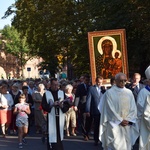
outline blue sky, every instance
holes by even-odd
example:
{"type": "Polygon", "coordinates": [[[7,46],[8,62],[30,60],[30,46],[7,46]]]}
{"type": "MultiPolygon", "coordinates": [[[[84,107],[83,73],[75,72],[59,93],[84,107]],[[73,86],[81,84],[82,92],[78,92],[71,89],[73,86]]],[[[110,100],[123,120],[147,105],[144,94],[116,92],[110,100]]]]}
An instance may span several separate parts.
{"type": "Polygon", "coordinates": [[[13,15],[10,16],[5,19],[1,19],[4,15],[5,11],[7,11],[7,9],[11,4],[15,3],[15,0],[1,0],[0,3],[0,29],[3,29],[5,25],[9,25],[7,24],[11,25],[11,20],[13,17],[13,15]]]}

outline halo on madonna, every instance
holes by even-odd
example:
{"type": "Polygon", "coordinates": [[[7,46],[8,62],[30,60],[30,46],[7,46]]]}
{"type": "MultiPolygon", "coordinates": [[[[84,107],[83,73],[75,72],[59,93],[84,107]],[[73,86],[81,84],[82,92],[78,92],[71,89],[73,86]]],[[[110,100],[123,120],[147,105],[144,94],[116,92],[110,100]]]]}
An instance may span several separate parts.
{"type": "Polygon", "coordinates": [[[103,54],[102,43],[104,40],[110,40],[112,42],[113,46],[112,54],[114,50],[115,51],[117,48],[117,44],[114,38],[109,36],[105,36],[101,38],[98,42],[97,46],[98,52],[102,55],[103,54]]]}

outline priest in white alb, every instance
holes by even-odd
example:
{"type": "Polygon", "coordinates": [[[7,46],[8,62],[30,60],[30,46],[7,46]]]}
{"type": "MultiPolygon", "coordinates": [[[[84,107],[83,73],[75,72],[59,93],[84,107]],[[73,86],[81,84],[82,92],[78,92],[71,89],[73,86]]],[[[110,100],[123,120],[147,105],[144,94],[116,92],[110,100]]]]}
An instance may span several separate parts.
{"type": "Polygon", "coordinates": [[[102,146],[104,150],[131,150],[135,142],[139,135],[139,132],[137,124],[137,109],[132,91],[131,91],[125,87],[125,86],[127,79],[126,75],[122,73],[118,73],[115,77],[115,84],[117,84],[113,86],[108,90],[105,93],[99,104],[99,109],[101,113],[100,124],[100,134],[99,138],[102,143],[102,146]]]}
{"type": "Polygon", "coordinates": [[[139,146],[139,150],[150,150],[150,66],[146,69],[145,73],[146,77],[148,80],[147,79],[147,84],[139,93],[137,99],[138,116],[138,120],[140,129],[140,135],[139,146]]]}

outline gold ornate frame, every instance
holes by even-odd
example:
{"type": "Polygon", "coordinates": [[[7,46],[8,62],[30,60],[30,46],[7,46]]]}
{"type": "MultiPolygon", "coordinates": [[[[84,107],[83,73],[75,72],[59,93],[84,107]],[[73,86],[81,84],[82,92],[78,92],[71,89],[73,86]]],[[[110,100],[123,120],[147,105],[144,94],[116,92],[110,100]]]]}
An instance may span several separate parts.
{"type": "MultiPolygon", "coordinates": [[[[109,64],[118,64],[117,63],[117,58],[115,54],[116,53],[118,52],[118,60],[119,58],[118,63],[120,61],[121,66],[120,70],[118,69],[119,72],[123,72],[124,73],[128,76],[128,64],[127,51],[126,40],[125,29],[118,29],[114,30],[109,30],[92,32],[88,32],[89,51],[90,57],[91,72],[92,80],[92,84],[95,84],[95,80],[96,76],[103,76],[104,78],[104,84],[110,83],[110,79],[113,75],[114,76],[117,71],[117,69],[115,70],[113,69],[118,67],[113,67],[113,65],[110,66],[112,67],[106,67],[108,68],[106,71],[105,66],[106,66],[104,62],[104,52],[106,53],[106,49],[104,50],[103,48],[104,46],[103,41],[109,40],[112,44],[111,53],[112,60],[107,60],[107,65],[109,61],[110,62],[113,62],[109,64]],[[98,65],[98,61],[101,60],[100,65],[98,65]],[[103,73],[104,71],[105,73],[105,74],[103,73]],[[114,62],[116,61],[116,63],[114,62]],[[116,57],[116,60],[115,59],[116,57]],[[111,70],[113,71],[110,71],[111,70]]],[[[109,57],[106,57],[105,57],[105,59],[109,57]]],[[[105,53],[105,56],[107,55],[105,53]]]]}

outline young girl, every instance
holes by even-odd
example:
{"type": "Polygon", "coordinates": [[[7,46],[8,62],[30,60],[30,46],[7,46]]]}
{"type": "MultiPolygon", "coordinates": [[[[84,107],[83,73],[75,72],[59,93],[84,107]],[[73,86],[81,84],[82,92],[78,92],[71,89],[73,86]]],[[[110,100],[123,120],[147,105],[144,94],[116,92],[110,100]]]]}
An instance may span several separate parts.
{"type": "Polygon", "coordinates": [[[24,94],[21,94],[19,97],[19,103],[18,103],[15,105],[14,114],[17,114],[16,121],[16,125],[18,128],[18,136],[19,144],[19,148],[23,148],[23,144],[22,143],[26,144],[25,136],[27,135],[28,129],[28,114],[30,114],[30,111],[29,104],[28,104],[24,101],[26,101],[26,98],[24,94]]]}

